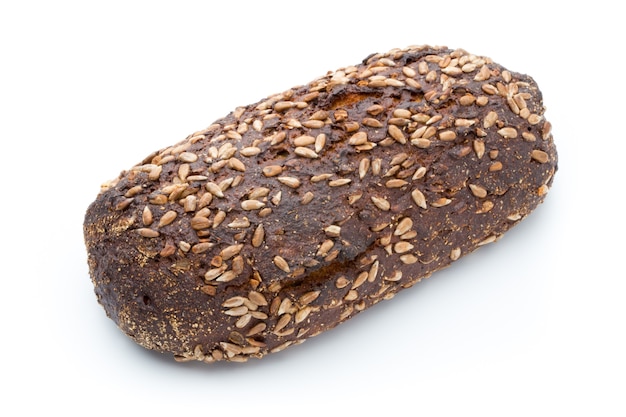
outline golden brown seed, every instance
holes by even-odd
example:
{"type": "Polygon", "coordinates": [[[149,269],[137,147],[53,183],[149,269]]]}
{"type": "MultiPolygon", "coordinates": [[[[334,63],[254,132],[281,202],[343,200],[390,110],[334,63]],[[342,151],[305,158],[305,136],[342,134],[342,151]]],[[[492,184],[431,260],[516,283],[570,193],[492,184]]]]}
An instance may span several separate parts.
{"type": "Polygon", "coordinates": [[[427,62],[423,61],[420,61],[418,64],[418,70],[419,74],[424,75],[428,73],[429,72],[429,68],[427,62]]]}
{"type": "Polygon", "coordinates": [[[412,229],[413,225],[413,222],[411,218],[407,217],[404,217],[398,224],[394,233],[395,236],[399,236],[404,234],[412,229]]]}
{"type": "Polygon", "coordinates": [[[515,100],[511,97],[507,96],[507,103],[510,109],[514,114],[519,115],[520,113],[520,109],[515,100]]]}
{"type": "Polygon", "coordinates": [[[193,230],[200,230],[205,229],[211,226],[211,222],[207,217],[199,216],[194,216],[190,221],[190,225],[193,230]]]}
{"type": "Polygon", "coordinates": [[[267,177],[272,177],[278,175],[282,173],[283,169],[281,166],[275,165],[271,165],[263,168],[262,173],[267,177]]]}
{"type": "Polygon", "coordinates": [[[342,276],[336,280],[335,285],[338,289],[342,289],[346,287],[346,286],[350,284],[350,282],[346,277],[342,276]]]}
{"type": "Polygon", "coordinates": [[[437,131],[436,127],[432,126],[429,126],[425,131],[422,136],[423,139],[429,139],[435,135],[437,131]]]}
{"type": "Polygon", "coordinates": [[[221,275],[227,270],[228,266],[224,263],[223,265],[217,268],[213,268],[207,271],[204,276],[206,282],[211,281],[215,279],[221,275]]]}
{"type": "Polygon", "coordinates": [[[273,135],[266,139],[269,140],[271,145],[273,146],[282,143],[286,138],[286,134],[285,130],[280,132],[273,135]]]}
{"type": "Polygon", "coordinates": [[[182,152],[178,157],[179,160],[183,162],[190,163],[196,162],[198,160],[198,156],[196,154],[189,152],[182,152]]]}
{"type": "Polygon", "coordinates": [[[456,134],[454,131],[448,130],[449,131],[444,131],[439,134],[439,139],[443,141],[452,141],[456,139],[456,134]]]}
{"type": "Polygon", "coordinates": [[[219,185],[213,182],[207,182],[205,186],[208,192],[217,197],[223,198],[224,196],[223,191],[219,185]]]}
{"type": "Polygon", "coordinates": [[[531,155],[532,159],[542,164],[548,162],[549,160],[549,156],[546,152],[539,150],[536,149],[531,152],[531,155]]]}
{"type": "Polygon", "coordinates": [[[282,193],[283,192],[279,191],[271,198],[271,202],[275,205],[278,206],[280,203],[282,199],[282,193]]]}
{"type": "Polygon", "coordinates": [[[240,153],[242,156],[249,157],[257,155],[261,153],[261,149],[257,147],[252,146],[250,147],[241,148],[240,153]]]}
{"type": "Polygon", "coordinates": [[[452,249],[450,253],[450,259],[453,261],[458,260],[460,257],[461,253],[461,249],[458,247],[453,249],[452,249]]]}
{"type": "Polygon", "coordinates": [[[376,175],[380,175],[381,170],[382,166],[382,159],[378,158],[377,158],[373,160],[371,164],[372,170],[372,174],[378,176],[376,175]]]}
{"type": "Polygon", "coordinates": [[[303,135],[294,139],[294,145],[297,147],[304,147],[315,143],[315,138],[311,136],[307,135],[303,135]]]}
{"type": "Polygon", "coordinates": [[[379,262],[377,259],[372,265],[372,266],[368,272],[368,282],[374,282],[377,276],[379,268],[379,262]]]}
{"type": "Polygon", "coordinates": [[[486,96],[479,96],[476,100],[476,104],[479,106],[486,106],[489,102],[489,98],[486,96]]]}
{"type": "Polygon", "coordinates": [[[417,73],[414,69],[405,66],[402,69],[403,74],[407,77],[414,77],[418,74],[417,73]]]}
{"type": "Polygon", "coordinates": [[[550,122],[546,121],[543,126],[542,129],[542,138],[543,140],[547,140],[550,137],[551,133],[552,126],[550,122]]]}
{"type": "Polygon", "coordinates": [[[195,195],[190,195],[183,199],[183,205],[184,211],[188,213],[196,211],[198,199],[195,195]]]}
{"type": "Polygon", "coordinates": [[[350,288],[355,289],[359,287],[367,280],[368,276],[368,271],[362,271],[357,277],[353,283],[352,287],[350,288]]]}
{"type": "Polygon", "coordinates": [[[316,136],[314,149],[315,147],[315,152],[319,153],[324,147],[326,143],[326,134],[322,133],[316,136]]]}
{"type": "Polygon", "coordinates": [[[327,111],[323,110],[318,110],[308,119],[311,120],[318,120],[323,121],[327,119],[328,117],[329,116],[327,111]]]}
{"type": "Polygon", "coordinates": [[[459,103],[463,106],[471,106],[476,100],[475,96],[472,96],[474,95],[467,93],[469,94],[467,94],[463,96],[459,99],[459,103]]]}
{"type": "Polygon", "coordinates": [[[482,85],[482,89],[486,94],[493,95],[494,95],[498,93],[498,91],[496,87],[490,84],[484,84],[482,85]]]}
{"type": "Polygon", "coordinates": [[[310,120],[302,122],[302,126],[312,129],[318,129],[324,127],[325,123],[324,121],[320,120],[310,120]]]}
{"type": "MultiPolygon", "coordinates": [[[[246,217],[242,217],[244,218],[236,218],[235,220],[228,224],[229,229],[230,228],[237,229],[241,229],[249,227],[250,225],[249,219],[246,217]]],[[[216,227],[215,224],[214,222],[214,227],[216,227]]]]}
{"type": "Polygon", "coordinates": [[[400,258],[401,262],[408,265],[416,263],[418,260],[418,259],[415,255],[411,254],[404,254],[406,255],[401,255],[400,258]]]}
{"type": "Polygon", "coordinates": [[[455,120],[455,126],[458,127],[469,127],[475,124],[475,120],[459,118],[455,120]]]}
{"type": "Polygon", "coordinates": [[[394,179],[387,181],[385,185],[388,188],[400,188],[408,184],[408,182],[400,179],[394,179]]]}
{"type": "Polygon", "coordinates": [[[358,292],[355,290],[351,289],[346,295],[344,298],[345,301],[353,301],[357,299],[358,299],[358,292]]]}
{"type": "Polygon", "coordinates": [[[536,114],[532,114],[528,117],[528,121],[531,125],[535,125],[537,124],[542,120],[542,116],[540,116],[536,114]]]}
{"type": "Polygon", "coordinates": [[[207,251],[213,247],[215,245],[212,243],[207,242],[204,242],[193,245],[191,249],[192,253],[197,254],[203,253],[207,251]]]}
{"type": "Polygon", "coordinates": [[[355,146],[359,145],[362,145],[366,143],[368,139],[367,134],[366,132],[360,131],[351,136],[348,142],[351,145],[355,146]]]}
{"type": "Polygon", "coordinates": [[[309,304],[314,301],[318,298],[321,292],[321,291],[317,290],[319,291],[311,291],[304,294],[299,298],[299,303],[304,306],[309,304]]]}
{"type": "Polygon", "coordinates": [[[390,208],[390,204],[386,199],[379,197],[375,196],[371,196],[371,201],[380,209],[384,211],[388,211],[390,208]]]}
{"type": "Polygon", "coordinates": [[[402,277],[402,272],[400,271],[393,271],[393,273],[392,275],[388,277],[384,277],[384,280],[395,282],[400,280],[402,277]]]}
{"type": "Polygon", "coordinates": [[[245,298],[240,296],[235,296],[226,300],[222,303],[222,307],[227,308],[231,308],[238,307],[243,305],[245,301],[245,298]]]}
{"type": "Polygon", "coordinates": [[[268,196],[270,191],[270,189],[266,187],[256,187],[258,188],[254,188],[248,195],[249,200],[256,200],[261,199],[268,196]]]}
{"type": "Polygon", "coordinates": [[[236,322],[235,325],[236,328],[241,329],[247,326],[250,322],[253,316],[249,313],[242,315],[236,322]]]}
{"type": "Polygon", "coordinates": [[[325,257],[332,248],[334,246],[334,242],[332,240],[328,239],[327,238],[320,246],[316,254],[318,256],[320,256],[325,257]]]}
{"type": "Polygon", "coordinates": [[[162,166],[158,165],[160,166],[156,166],[151,169],[148,175],[149,180],[153,181],[157,181],[159,178],[162,171],[162,166]]]}
{"type": "Polygon", "coordinates": [[[313,193],[309,191],[302,196],[301,200],[301,204],[305,205],[310,203],[314,198],[314,194],[313,193]]]}
{"type": "Polygon", "coordinates": [[[405,253],[413,249],[415,245],[413,245],[408,242],[404,241],[399,241],[401,242],[397,242],[394,246],[394,251],[399,254],[405,253]]]}
{"type": "Polygon", "coordinates": [[[366,110],[367,113],[375,116],[383,112],[384,111],[384,107],[380,105],[376,104],[371,106],[366,110]]]}
{"type": "Polygon", "coordinates": [[[461,69],[464,73],[470,73],[476,70],[477,67],[476,64],[471,63],[467,63],[463,65],[461,69]]]}
{"type": "Polygon", "coordinates": [[[436,208],[443,207],[451,203],[451,199],[446,198],[442,197],[432,202],[431,205],[436,208]]]}
{"type": "Polygon", "coordinates": [[[277,112],[281,112],[292,108],[296,105],[293,102],[289,101],[279,101],[274,104],[274,110],[277,112]]]}
{"type": "Polygon", "coordinates": [[[312,311],[312,308],[307,306],[297,311],[295,315],[295,323],[300,323],[304,321],[309,315],[312,311]]]}
{"type": "Polygon", "coordinates": [[[140,184],[129,189],[124,195],[124,196],[128,198],[133,197],[140,193],[143,189],[143,188],[140,184]]]}
{"type": "Polygon", "coordinates": [[[498,114],[494,111],[490,111],[485,117],[483,123],[483,127],[486,129],[491,127],[495,124],[498,119],[498,114]]]}
{"type": "Polygon", "coordinates": [[[421,138],[415,139],[414,139],[410,142],[417,147],[422,149],[426,149],[430,147],[431,143],[432,142],[428,139],[421,138]]]}
{"type": "Polygon", "coordinates": [[[160,234],[158,231],[147,228],[141,228],[136,231],[143,237],[150,238],[154,238],[159,236],[160,234]]]}
{"type": "Polygon", "coordinates": [[[315,183],[327,180],[333,176],[333,174],[329,173],[324,173],[326,174],[322,174],[311,177],[311,182],[315,183]]]}
{"type": "Polygon", "coordinates": [[[287,186],[293,188],[297,188],[299,187],[301,183],[300,182],[297,178],[293,177],[277,177],[278,181],[287,186]]]}
{"type": "Polygon", "coordinates": [[[262,202],[257,200],[246,200],[241,203],[242,210],[256,210],[261,208],[265,206],[265,203],[262,202]]]}
{"type": "Polygon", "coordinates": [[[344,123],[344,127],[346,131],[346,132],[350,133],[355,132],[359,129],[360,126],[358,122],[354,121],[347,121],[344,123]]]}
{"type": "Polygon", "coordinates": [[[408,158],[408,154],[403,152],[401,153],[399,153],[393,157],[390,163],[392,166],[401,164],[407,160],[408,158]]]}
{"type": "Polygon", "coordinates": [[[362,179],[364,178],[368,171],[370,166],[370,159],[368,158],[364,158],[360,160],[358,172],[359,170],[359,178],[362,179]]]}
{"type": "Polygon", "coordinates": [[[282,315],[277,322],[275,326],[273,331],[274,333],[278,332],[287,326],[291,320],[292,316],[288,313],[283,315],[282,315]]]}
{"type": "Polygon", "coordinates": [[[503,164],[499,161],[497,161],[490,165],[489,170],[490,172],[494,172],[499,171],[503,169],[503,164]]]}
{"type": "Polygon", "coordinates": [[[153,222],[153,216],[149,206],[146,205],[142,213],[142,221],[144,225],[145,226],[150,226],[153,222]]]}
{"type": "Polygon", "coordinates": [[[485,152],[485,145],[483,141],[481,140],[474,140],[473,143],[473,147],[476,154],[479,159],[481,159],[485,152]]]}
{"type": "Polygon", "coordinates": [[[269,304],[268,303],[265,297],[260,293],[256,291],[250,291],[248,295],[248,299],[258,306],[266,306],[269,304]]]}
{"type": "Polygon", "coordinates": [[[489,201],[484,201],[480,209],[480,210],[477,211],[477,213],[486,213],[490,211],[494,206],[493,202],[489,201]]]}
{"type": "Polygon", "coordinates": [[[115,205],[115,209],[116,211],[120,211],[125,209],[129,207],[130,205],[134,200],[134,198],[127,198],[123,200],[115,205]]]}
{"type": "Polygon", "coordinates": [[[401,129],[394,125],[389,125],[388,128],[388,132],[391,137],[399,143],[404,144],[406,143],[406,139],[401,129]]]}
{"type": "Polygon", "coordinates": [[[220,255],[223,260],[227,260],[239,254],[244,245],[242,244],[238,244],[234,245],[231,245],[227,247],[220,252],[220,255]]]}
{"type": "Polygon", "coordinates": [[[473,195],[479,198],[483,198],[487,196],[487,191],[484,187],[474,184],[469,184],[469,187],[473,195]]]}
{"type": "Polygon", "coordinates": [[[240,172],[245,172],[246,169],[244,163],[239,160],[235,158],[231,158],[228,160],[228,164],[230,168],[240,172]]]}
{"type": "Polygon", "coordinates": [[[330,237],[339,237],[341,232],[341,227],[336,225],[332,225],[327,227],[324,229],[326,235],[330,237]]]}
{"type": "Polygon", "coordinates": [[[425,167],[419,167],[415,172],[413,175],[412,180],[417,180],[421,178],[423,178],[427,171],[425,167]]]}
{"type": "Polygon", "coordinates": [[[393,111],[393,116],[399,118],[403,118],[410,119],[412,115],[411,111],[407,109],[397,109],[393,111]]]}
{"type": "Polygon", "coordinates": [[[291,313],[295,310],[293,306],[293,303],[290,298],[287,297],[283,299],[282,300],[279,305],[277,310],[276,315],[282,315],[286,313],[291,313]]]}
{"type": "Polygon", "coordinates": [[[343,179],[332,180],[334,181],[329,181],[328,185],[331,187],[336,187],[346,185],[350,183],[351,183],[352,180],[347,178],[341,178],[343,179]]]}
{"type": "Polygon", "coordinates": [[[273,258],[273,262],[278,268],[287,273],[289,273],[290,269],[288,264],[286,260],[280,256],[279,257],[278,255],[273,258]]]}
{"type": "Polygon", "coordinates": [[[375,128],[379,128],[383,126],[383,124],[379,121],[377,119],[371,118],[364,118],[362,122],[363,125],[366,126],[375,128]]]}
{"type": "Polygon", "coordinates": [[[499,130],[498,131],[499,134],[505,138],[516,138],[517,136],[517,131],[515,128],[511,127],[506,127],[499,130]]]}
{"type": "Polygon", "coordinates": [[[242,306],[235,307],[228,310],[224,311],[224,314],[231,316],[238,317],[242,316],[248,313],[248,309],[247,307],[242,305],[242,306]]]}
{"type": "Polygon", "coordinates": [[[216,279],[217,282],[229,282],[236,278],[238,275],[235,271],[231,270],[225,272],[216,279]]]}
{"type": "Polygon", "coordinates": [[[426,210],[427,206],[426,200],[424,195],[419,189],[415,189],[411,194],[413,201],[420,207],[426,210]]]}
{"type": "MultiPolygon", "coordinates": [[[[240,255],[234,258],[232,262],[232,269],[235,274],[238,275],[242,273],[244,269],[244,261],[243,257],[240,255]]],[[[249,307],[249,308],[253,309],[250,307],[249,307]]]]}
{"type": "Polygon", "coordinates": [[[265,323],[261,322],[251,328],[246,335],[246,336],[250,337],[258,334],[262,332],[266,329],[267,325],[265,323]]]}

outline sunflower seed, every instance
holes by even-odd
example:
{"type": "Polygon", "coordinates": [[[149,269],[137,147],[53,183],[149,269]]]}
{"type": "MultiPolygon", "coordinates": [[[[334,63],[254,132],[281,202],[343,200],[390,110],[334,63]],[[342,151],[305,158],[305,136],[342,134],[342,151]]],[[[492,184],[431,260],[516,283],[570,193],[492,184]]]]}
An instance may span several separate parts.
{"type": "Polygon", "coordinates": [[[244,200],[241,204],[242,209],[245,210],[256,210],[261,208],[265,206],[265,203],[262,202],[257,200],[244,200]]]}
{"type": "Polygon", "coordinates": [[[414,202],[420,207],[426,210],[427,206],[426,200],[424,194],[418,189],[416,189],[412,191],[411,195],[414,202]]]}
{"type": "Polygon", "coordinates": [[[286,260],[280,256],[279,257],[278,255],[273,258],[273,262],[278,268],[287,273],[289,273],[290,269],[288,264],[286,260]]]}
{"type": "Polygon", "coordinates": [[[389,202],[385,199],[380,197],[375,196],[371,196],[371,201],[380,209],[384,211],[388,211],[389,210],[391,206],[389,202]]]}

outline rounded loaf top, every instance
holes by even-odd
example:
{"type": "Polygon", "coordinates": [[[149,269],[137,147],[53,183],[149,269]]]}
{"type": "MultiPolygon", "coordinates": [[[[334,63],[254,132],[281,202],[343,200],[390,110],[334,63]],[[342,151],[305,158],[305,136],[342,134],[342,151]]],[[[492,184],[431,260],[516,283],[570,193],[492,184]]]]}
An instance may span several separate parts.
{"type": "Polygon", "coordinates": [[[493,242],[532,211],[545,198],[557,168],[557,156],[538,87],[531,77],[512,72],[484,57],[442,47],[418,46],[368,56],[362,63],[337,70],[311,82],[238,109],[173,146],[155,152],[105,185],[86,213],[84,228],[90,272],[98,299],[108,314],[127,335],[146,348],[173,353],[179,360],[240,361],[279,351],[331,328],[485,244],[493,242]]]}

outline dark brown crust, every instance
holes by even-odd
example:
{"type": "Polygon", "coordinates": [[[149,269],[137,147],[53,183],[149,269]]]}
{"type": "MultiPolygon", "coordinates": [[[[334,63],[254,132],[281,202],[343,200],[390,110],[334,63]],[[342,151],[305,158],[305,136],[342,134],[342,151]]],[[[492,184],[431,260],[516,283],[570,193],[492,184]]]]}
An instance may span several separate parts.
{"type": "Polygon", "coordinates": [[[464,51],[421,46],[371,56],[358,66],[343,68],[305,85],[239,109],[176,145],[154,153],[107,185],[87,211],[84,226],[90,271],[99,302],[123,331],[146,348],[172,353],[179,359],[242,361],[281,350],[331,328],[372,305],[421,280],[483,244],[493,241],[531,212],[544,199],[557,167],[557,156],[538,87],[530,77],[507,71],[487,58],[470,55],[464,51]]]}

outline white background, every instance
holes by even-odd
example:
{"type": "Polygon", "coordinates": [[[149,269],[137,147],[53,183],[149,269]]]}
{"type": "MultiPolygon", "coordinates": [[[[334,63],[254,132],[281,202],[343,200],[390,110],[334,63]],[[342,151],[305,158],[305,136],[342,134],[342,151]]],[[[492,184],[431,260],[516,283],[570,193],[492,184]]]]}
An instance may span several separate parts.
{"type": "Polygon", "coordinates": [[[365,412],[435,416],[546,416],[565,415],[624,416],[626,407],[624,227],[624,67],[623,42],[626,37],[621,16],[608,2],[444,1],[318,2],[257,2],[17,1],[0,3],[0,219],[2,239],[0,285],[2,381],[0,400],[0,415],[25,415],[31,412],[78,411],[94,415],[214,415],[218,412],[230,415],[361,415],[365,412]],[[409,290],[301,346],[243,364],[181,364],[135,345],[114,326],[96,300],[88,273],[82,234],[83,214],[103,183],[156,149],[173,144],[239,106],[309,81],[339,67],[358,63],[369,54],[414,44],[447,45],[490,57],[511,70],[533,75],[543,92],[560,158],[554,185],[543,206],[497,243],[479,250],[409,290]]]}

